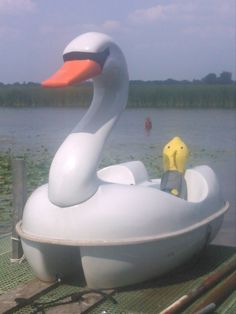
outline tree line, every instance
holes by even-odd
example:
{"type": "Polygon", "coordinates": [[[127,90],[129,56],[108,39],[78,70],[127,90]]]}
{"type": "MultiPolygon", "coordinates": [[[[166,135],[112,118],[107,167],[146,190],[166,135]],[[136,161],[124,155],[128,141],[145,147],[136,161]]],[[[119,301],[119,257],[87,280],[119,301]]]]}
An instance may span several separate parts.
{"type": "MultiPolygon", "coordinates": [[[[236,108],[235,100],[236,96],[235,82],[232,81],[232,74],[229,72],[223,72],[217,77],[214,73],[210,73],[200,80],[186,81],[178,81],[171,79],[163,81],[130,81],[129,95],[128,102],[128,107],[156,107],[197,108],[195,107],[208,108],[216,107],[221,108],[236,108]]],[[[52,106],[63,107],[78,106],[82,107],[88,105],[92,99],[93,89],[91,82],[87,82],[77,86],[72,86],[61,89],[54,89],[42,88],[40,84],[31,82],[20,84],[21,83],[8,84],[0,83],[0,106],[15,107],[29,107],[52,106]]]]}

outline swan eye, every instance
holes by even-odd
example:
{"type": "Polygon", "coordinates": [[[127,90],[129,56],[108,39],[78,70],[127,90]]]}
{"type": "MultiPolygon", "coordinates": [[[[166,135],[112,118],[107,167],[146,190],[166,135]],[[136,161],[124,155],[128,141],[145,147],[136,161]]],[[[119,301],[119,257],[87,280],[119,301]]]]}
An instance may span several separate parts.
{"type": "Polygon", "coordinates": [[[166,147],[169,149],[170,149],[170,146],[166,147]]]}
{"type": "Polygon", "coordinates": [[[102,67],[103,67],[106,60],[110,53],[110,52],[109,48],[107,48],[101,52],[94,53],[92,52],[87,52],[75,51],[69,52],[64,54],[63,57],[64,62],[68,61],[77,60],[92,60],[96,62],[102,67]]]}
{"type": "Polygon", "coordinates": [[[183,146],[179,147],[182,149],[183,149],[183,146]]]}

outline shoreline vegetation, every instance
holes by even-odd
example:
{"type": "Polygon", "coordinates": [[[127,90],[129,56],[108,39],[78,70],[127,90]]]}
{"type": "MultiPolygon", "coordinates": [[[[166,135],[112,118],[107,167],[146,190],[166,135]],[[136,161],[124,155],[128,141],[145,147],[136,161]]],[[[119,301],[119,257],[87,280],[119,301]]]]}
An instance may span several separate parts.
{"type": "MultiPolygon", "coordinates": [[[[164,81],[130,81],[128,104],[127,108],[236,108],[236,83],[231,80],[225,81],[211,81],[202,79],[198,81],[177,81],[170,79],[164,81]]],[[[28,83],[22,83],[6,84],[0,83],[0,107],[12,107],[16,108],[27,107],[87,107],[92,99],[93,88],[91,81],[78,86],[73,86],[61,89],[58,88],[54,89],[42,88],[40,84],[30,82],[28,83]]]]}
{"type": "Polygon", "coordinates": [[[12,179],[11,158],[19,158],[24,159],[26,165],[26,169],[27,197],[31,194],[34,189],[43,184],[47,182],[48,178],[48,172],[52,157],[45,153],[44,155],[42,152],[40,159],[36,159],[29,155],[23,154],[25,155],[15,156],[12,152],[8,151],[9,152],[0,152],[0,235],[7,233],[11,231],[11,225],[12,215],[11,211],[12,207],[12,179]]]}

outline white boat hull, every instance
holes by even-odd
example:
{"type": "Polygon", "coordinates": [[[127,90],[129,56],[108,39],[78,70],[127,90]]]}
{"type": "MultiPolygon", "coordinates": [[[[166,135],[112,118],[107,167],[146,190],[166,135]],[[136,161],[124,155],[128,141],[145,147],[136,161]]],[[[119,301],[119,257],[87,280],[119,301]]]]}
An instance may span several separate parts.
{"type": "MultiPolygon", "coordinates": [[[[222,200],[214,173],[209,167],[203,166],[187,171],[186,176],[187,184],[192,186],[189,190],[189,196],[190,201],[186,201],[159,190],[159,180],[148,181],[141,181],[132,185],[116,184],[105,182],[94,196],[84,203],[66,208],[60,208],[53,204],[46,198],[47,192],[47,185],[41,187],[32,194],[26,205],[22,222],[18,223],[17,230],[22,239],[24,253],[29,263],[32,267],[37,277],[44,281],[53,281],[60,277],[77,276],[84,276],[87,284],[91,288],[108,288],[129,285],[150,279],[164,274],[184,262],[197,253],[215,237],[222,223],[224,214],[230,205],[222,200]],[[43,198],[44,202],[38,202],[43,198]]],[[[135,173],[135,167],[139,165],[135,162],[121,166],[135,173]]],[[[141,178],[145,180],[145,175],[141,178]]]]}
{"type": "MultiPolygon", "coordinates": [[[[124,286],[141,282],[157,277],[166,273],[180,265],[199,252],[207,244],[208,230],[208,226],[203,226],[192,232],[184,235],[180,235],[175,238],[164,238],[158,241],[151,242],[132,245],[114,247],[102,247],[98,249],[97,247],[81,247],[81,252],[82,262],[85,278],[88,286],[95,288],[107,288],[124,286]]],[[[222,218],[221,218],[211,224],[217,233],[222,221],[222,218]]]]}
{"type": "Polygon", "coordinates": [[[223,214],[209,224],[203,225],[193,231],[181,234],[173,238],[169,237],[158,240],[136,244],[105,246],[73,246],[42,243],[25,239],[22,240],[23,249],[29,263],[33,269],[37,277],[44,281],[54,281],[59,278],[72,277],[78,276],[85,279],[89,288],[105,288],[118,287],[133,284],[154,278],[164,274],[186,261],[205,247],[217,233],[223,221],[223,214]]]}

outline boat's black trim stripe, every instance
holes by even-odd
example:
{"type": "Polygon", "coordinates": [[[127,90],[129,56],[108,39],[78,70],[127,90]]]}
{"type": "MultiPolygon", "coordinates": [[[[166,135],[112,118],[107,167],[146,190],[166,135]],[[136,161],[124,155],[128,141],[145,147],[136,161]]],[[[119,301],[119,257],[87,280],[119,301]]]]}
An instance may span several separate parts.
{"type": "Polygon", "coordinates": [[[106,60],[109,55],[109,48],[106,48],[104,51],[95,53],[89,52],[84,52],[74,51],[66,53],[63,56],[64,62],[74,60],[92,60],[96,62],[97,62],[102,68],[106,60]]]}

